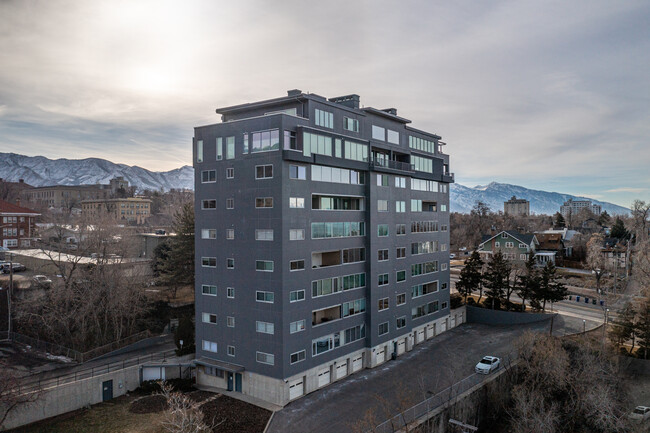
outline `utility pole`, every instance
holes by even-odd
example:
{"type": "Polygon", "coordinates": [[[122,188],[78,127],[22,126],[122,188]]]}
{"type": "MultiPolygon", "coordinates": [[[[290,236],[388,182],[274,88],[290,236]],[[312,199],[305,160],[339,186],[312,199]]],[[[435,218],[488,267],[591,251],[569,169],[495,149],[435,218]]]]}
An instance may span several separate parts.
{"type": "Polygon", "coordinates": [[[12,306],[11,302],[13,291],[13,253],[9,252],[10,266],[10,279],[9,290],[7,295],[8,317],[8,339],[11,340],[12,338],[12,319],[11,306],[12,306]]]}

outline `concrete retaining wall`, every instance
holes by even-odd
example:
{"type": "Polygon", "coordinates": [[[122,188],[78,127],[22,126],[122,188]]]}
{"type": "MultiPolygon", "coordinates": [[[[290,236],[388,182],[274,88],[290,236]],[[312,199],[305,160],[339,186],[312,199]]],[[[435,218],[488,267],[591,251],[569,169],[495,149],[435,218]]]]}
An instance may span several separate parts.
{"type": "Polygon", "coordinates": [[[478,323],[496,325],[511,325],[533,323],[547,320],[556,315],[554,314],[515,312],[486,309],[467,305],[466,307],[468,323],[478,323]]]}

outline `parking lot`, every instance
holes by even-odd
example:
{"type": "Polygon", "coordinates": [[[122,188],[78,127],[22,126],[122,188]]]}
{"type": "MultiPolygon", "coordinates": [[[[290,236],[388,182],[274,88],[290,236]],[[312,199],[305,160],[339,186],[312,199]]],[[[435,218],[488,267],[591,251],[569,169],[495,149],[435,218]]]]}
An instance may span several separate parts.
{"type": "MultiPolygon", "coordinates": [[[[411,395],[414,403],[424,400],[428,391],[434,394],[474,373],[474,366],[485,355],[499,356],[507,364],[509,357],[513,355],[513,341],[527,330],[538,332],[549,331],[549,320],[533,324],[510,326],[493,326],[477,324],[464,324],[448,331],[422,344],[415,346],[413,350],[372,370],[367,369],[343,379],[287,405],[284,409],[275,413],[268,432],[277,433],[288,433],[348,431],[353,423],[363,417],[368,409],[375,408],[378,424],[388,418],[387,412],[395,414],[405,393],[411,395]],[[385,410],[387,405],[392,405],[392,409],[385,410]],[[385,399],[384,404],[380,403],[381,398],[385,399]]],[[[554,321],[554,333],[569,330],[575,331],[583,328],[582,320],[569,317],[557,316],[554,321]]]]}

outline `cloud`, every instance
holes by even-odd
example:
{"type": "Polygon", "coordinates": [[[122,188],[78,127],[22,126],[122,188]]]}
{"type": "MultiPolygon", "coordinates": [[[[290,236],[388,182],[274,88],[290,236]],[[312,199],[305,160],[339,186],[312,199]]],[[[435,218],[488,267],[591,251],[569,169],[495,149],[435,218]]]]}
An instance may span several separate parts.
{"type": "Polygon", "coordinates": [[[610,189],[605,191],[605,192],[614,193],[622,192],[639,193],[650,190],[647,188],[641,188],[623,187],[619,187],[621,188],[610,189]]]}

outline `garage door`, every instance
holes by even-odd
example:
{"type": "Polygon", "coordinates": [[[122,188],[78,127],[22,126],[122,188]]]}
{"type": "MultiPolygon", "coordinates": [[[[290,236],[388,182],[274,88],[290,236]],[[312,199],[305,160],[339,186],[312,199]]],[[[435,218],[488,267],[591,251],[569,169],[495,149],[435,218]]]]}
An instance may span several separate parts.
{"type": "Polygon", "coordinates": [[[426,330],[422,329],[418,331],[417,336],[417,343],[420,343],[424,341],[425,339],[425,331],[426,330]]]}
{"type": "Polygon", "coordinates": [[[347,374],[347,362],[340,365],[337,365],[336,372],[336,378],[337,380],[346,376],[347,374]]]}
{"type": "Polygon", "coordinates": [[[165,368],[155,367],[143,367],[143,381],[160,380],[165,380],[165,368]]]}
{"type": "Polygon", "coordinates": [[[363,367],[363,355],[359,355],[359,356],[353,359],[352,362],[352,371],[355,372],[361,370],[363,367]]]}
{"type": "Polygon", "coordinates": [[[441,322],[441,327],[440,332],[445,332],[447,328],[447,319],[444,320],[446,321],[441,322]]]}
{"type": "Polygon", "coordinates": [[[379,364],[384,362],[385,360],[385,349],[381,349],[377,351],[376,356],[376,363],[379,364]]]}
{"type": "Polygon", "coordinates": [[[290,390],[290,394],[289,396],[290,400],[296,399],[304,394],[304,380],[301,378],[296,380],[289,383],[290,390]]]}
{"type": "Polygon", "coordinates": [[[397,347],[397,354],[400,355],[404,353],[406,348],[405,340],[402,340],[398,342],[397,347]]]}
{"type": "Polygon", "coordinates": [[[330,374],[330,370],[329,368],[325,370],[320,371],[318,375],[318,387],[321,387],[326,385],[330,383],[331,381],[330,374]]]}
{"type": "Polygon", "coordinates": [[[431,338],[435,336],[435,324],[427,326],[426,333],[427,331],[427,338],[431,338]]]}

